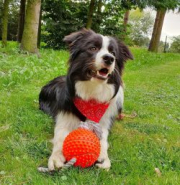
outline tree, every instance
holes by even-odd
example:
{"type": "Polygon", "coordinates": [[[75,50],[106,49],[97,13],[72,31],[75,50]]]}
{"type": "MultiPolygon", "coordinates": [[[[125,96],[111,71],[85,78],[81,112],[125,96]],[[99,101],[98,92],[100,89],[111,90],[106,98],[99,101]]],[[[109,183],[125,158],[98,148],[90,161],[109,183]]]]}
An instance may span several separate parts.
{"type": "MultiPolygon", "coordinates": [[[[8,24],[7,31],[8,29],[7,36],[7,40],[17,40],[17,36],[18,22],[19,5],[19,0],[10,0],[8,8],[8,24]]],[[[1,0],[0,1],[0,19],[2,20],[3,7],[4,3],[3,2],[5,1],[1,0]]],[[[2,21],[0,21],[0,40],[2,40],[2,21]]]]}
{"type": "Polygon", "coordinates": [[[26,0],[21,0],[20,2],[20,6],[19,17],[18,30],[17,41],[20,42],[21,42],[22,38],[23,31],[24,29],[25,15],[26,0]]]}
{"type": "Polygon", "coordinates": [[[162,29],[165,15],[166,13],[166,9],[159,9],[158,11],[157,9],[156,17],[153,29],[152,36],[150,42],[150,44],[148,50],[154,52],[158,52],[158,48],[160,40],[161,34],[162,29]]]}
{"type": "Polygon", "coordinates": [[[121,0],[120,3],[122,8],[124,9],[125,13],[124,12],[123,27],[124,27],[122,37],[123,41],[124,39],[125,41],[128,34],[127,29],[129,20],[130,10],[138,8],[142,9],[145,8],[146,4],[146,1],[136,0],[121,0]]]}
{"type": "Polygon", "coordinates": [[[61,49],[65,47],[65,43],[62,41],[65,35],[67,35],[82,28],[86,26],[87,20],[87,15],[89,4],[87,1],[83,1],[59,0],[55,1],[49,0],[45,0],[47,1],[43,1],[42,8],[42,20],[43,18],[42,25],[42,41],[43,41],[47,44],[46,47],[50,47],[56,49],[61,49]]]}
{"type": "Polygon", "coordinates": [[[8,16],[9,4],[10,0],[4,0],[3,8],[2,21],[2,45],[4,48],[7,44],[7,34],[8,30],[7,32],[8,28],[8,16]]]}
{"type": "Polygon", "coordinates": [[[165,15],[168,9],[169,10],[174,10],[176,8],[180,8],[180,1],[178,0],[149,0],[148,2],[150,6],[154,7],[157,12],[156,14],[156,18],[154,24],[154,26],[150,43],[148,50],[152,52],[158,52],[158,48],[160,40],[161,33],[163,25],[165,15]]]}
{"type": "MultiPolygon", "coordinates": [[[[39,21],[38,34],[38,39],[37,44],[38,50],[40,48],[41,40],[41,28],[42,14],[42,5],[40,9],[39,21]]],[[[41,0],[41,4],[43,1],[44,0],[41,0]]]]}
{"type": "Polygon", "coordinates": [[[127,33],[127,27],[129,19],[130,10],[126,10],[126,11],[124,15],[123,26],[124,24],[124,31],[126,35],[127,33]]]}
{"type": "Polygon", "coordinates": [[[39,17],[41,4],[41,0],[28,0],[27,3],[26,13],[24,29],[21,44],[21,50],[27,51],[31,53],[38,53],[37,44],[38,33],[39,21],[39,17]]]}
{"type": "Polygon", "coordinates": [[[129,36],[133,43],[132,43],[133,45],[142,46],[148,47],[149,43],[149,39],[148,37],[152,29],[153,25],[153,18],[149,12],[142,11],[138,9],[131,11],[129,20],[130,30],[130,34],[129,36]]]}
{"type": "Polygon", "coordinates": [[[180,34],[179,36],[173,37],[173,41],[170,48],[170,52],[179,53],[180,53],[180,34]]]}
{"type": "MultiPolygon", "coordinates": [[[[70,33],[82,28],[86,26],[86,27],[90,28],[99,33],[106,35],[113,35],[119,38],[122,38],[123,28],[124,30],[123,23],[124,7],[122,6],[121,1],[117,0],[90,0],[86,1],[64,0],[58,0],[54,1],[50,0],[45,0],[42,5],[42,32],[41,36],[43,41],[47,44],[46,47],[51,47],[55,49],[63,48],[64,44],[62,41],[64,36],[70,33]]],[[[142,0],[136,0],[140,2],[142,0]]]]}
{"type": "Polygon", "coordinates": [[[103,0],[99,0],[98,2],[97,9],[98,7],[97,11],[96,22],[99,26],[101,24],[102,20],[102,10],[103,4],[103,0]]]}
{"type": "Polygon", "coordinates": [[[92,23],[93,13],[95,9],[95,6],[96,0],[91,0],[90,2],[88,14],[86,27],[87,29],[91,28],[92,23]]]}
{"type": "MultiPolygon", "coordinates": [[[[115,35],[119,38],[121,38],[123,28],[122,24],[123,25],[122,21],[124,12],[120,2],[119,0],[113,0],[109,1],[101,1],[101,6],[103,9],[103,11],[101,11],[101,18],[99,15],[98,17],[99,11],[97,11],[97,8],[94,14],[94,20],[92,25],[92,29],[95,30],[95,31],[105,35],[115,35]]],[[[99,9],[100,11],[100,8],[99,9]]]]}

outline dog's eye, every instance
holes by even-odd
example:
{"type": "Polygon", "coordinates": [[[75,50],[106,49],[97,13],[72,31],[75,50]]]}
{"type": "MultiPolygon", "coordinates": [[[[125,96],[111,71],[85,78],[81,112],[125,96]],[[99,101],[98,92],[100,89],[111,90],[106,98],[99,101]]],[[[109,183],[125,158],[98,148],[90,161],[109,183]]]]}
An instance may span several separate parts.
{"type": "Polygon", "coordinates": [[[99,49],[96,47],[92,47],[88,49],[91,51],[97,51],[99,49]]]}

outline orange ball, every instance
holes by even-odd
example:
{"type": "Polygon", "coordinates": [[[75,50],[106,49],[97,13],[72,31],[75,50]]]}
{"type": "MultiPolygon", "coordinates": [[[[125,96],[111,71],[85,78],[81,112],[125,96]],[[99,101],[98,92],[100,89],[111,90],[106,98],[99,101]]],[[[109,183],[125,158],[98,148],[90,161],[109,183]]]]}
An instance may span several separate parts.
{"type": "Polygon", "coordinates": [[[98,137],[91,131],[86,129],[80,128],[76,130],[75,130],[68,135],[65,139],[63,145],[63,154],[67,161],[71,160],[72,158],[76,158],[77,162],[73,165],[75,166],[79,166],[83,168],[85,168],[93,165],[98,158],[100,153],[100,142],[98,137]]]}

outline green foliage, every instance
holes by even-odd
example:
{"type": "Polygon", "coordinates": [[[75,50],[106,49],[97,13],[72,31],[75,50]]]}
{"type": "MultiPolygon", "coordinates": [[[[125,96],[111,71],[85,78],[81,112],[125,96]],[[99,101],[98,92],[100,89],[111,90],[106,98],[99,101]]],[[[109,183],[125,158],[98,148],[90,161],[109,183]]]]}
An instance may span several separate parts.
{"type": "MultiPolygon", "coordinates": [[[[49,47],[56,49],[63,48],[64,44],[62,40],[64,36],[69,34],[82,28],[86,26],[87,21],[87,17],[89,5],[89,1],[75,1],[71,0],[67,1],[63,0],[57,1],[48,0],[43,2],[43,19],[44,23],[42,33],[42,39],[47,45],[49,47]]],[[[120,38],[123,32],[124,27],[123,26],[122,18],[124,14],[124,9],[119,1],[115,0],[107,1],[99,5],[99,1],[96,1],[95,9],[93,16],[92,29],[97,32],[103,34],[109,35],[113,35],[120,38]]]]}
{"type": "Polygon", "coordinates": [[[112,167],[108,172],[94,167],[83,169],[73,167],[67,170],[57,172],[52,175],[39,173],[36,168],[39,166],[47,166],[47,160],[50,154],[52,147],[49,140],[53,137],[53,131],[54,125],[53,120],[38,109],[38,95],[42,86],[56,76],[66,74],[68,54],[66,51],[40,50],[41,58],[34,55],[26,55],[20,54],[16,43],[10,43],[6,49],[0,47],[0,65],[1,67],[0,78],[0,177],[1,185],[13,184],[42,185],[50,184],[65,185],[87,185],[85,184],[94,185],[98,184],[109,185],[117,185],[121,184],[128,185],[134,184],[157,185],[179,185],[180,179],[179,137],[180,129],[179,125],[180,119],[179,109],[180,99],[180,83],[179,78],[180,64],[180,55],[170,53],[162,54],[150,53],[143,49],[131,48],[136,60],[127,62],[124,75],[124,81],[126,85],[125,92],[125,103],[124,112],[128,115],[135,111],[137,115],[134,119],[126,117],[121,121],[115,123],[109,138],[109,156],[112,163],[112,167]],[[159,168],[163,176],[158,177],[153,168],[159,168]]]}
{"type": "MultiPolygon", "coordinates": [[[[0,27],[2,28],[2,19],[3,5],[3,0],[0,0],[0,21],[1,19],[0,23],[0,27]]],[[[2,30],[0,29],[0,34],[2,30]]],[[[1,34],[0,37],[1,39],[1,34]]]]}
{"type": "Polygon", "coordinates": [[[16,40],[17,38],[18,25],[19,15],[19,0],[13,0],[15,1],[10,1],[9,12],[8,28],[8,39],[11,40],[16,40]]]}
{"type": "Polygon", "coordinates": [[[134,10],[133,9],[130,13],[129,23],[130,27],[130,34],[129,36],[132,41],[132,45],[142,46],[144,47],[148,47],[149,43],[149,39],[148,37],[152,30],[153,24],[153,18],[150,13],[151,12],[145,12],[141,11],[138,9],[134,10]]]}
{"type": "Polygon", "coordinates": [[[179,53],[180,53],[180,34],[179,36],[173,37],[173,41],[170,48],[170,52],[179,53]]]}
{"type": "Polygon", "coordinates": [[[178,0],[148,0],[147,2],[149,3],[146,3],[150,6],[154,7],[156,9],[162,9],[169,10],[173,10],[177,8],[180,8],[180,1],[178,0]]]}
{"type": "Polygon", "coordinates": [[[117,1],[122,5],[120,6],[127,10],[130,10],[134,8],[135,9],[138,7],[141,9],[145,8],[147,5],[147,0],[144,1],[140,0],[120,0],[122,1],[117,1]]]}
{"type": "Polygon", "coordinates": [[[169,43],[166,43],[164,41],[160,41],[159,44],[158,48],[158,52],[166,52],[169,50],[169,43]],[[166,46],[164,45],[166,44],[166,46]],[[164,50],[165,48],[165,51],[164,50]]]}
{"type": "MultiPolygon", "coordinates": [[[[19,6],[20,0],[12,0],[14,1],[10,1],[9,7],[8,24],[8,32],[7,39],[10,40],[16,40],[18,27],[19,10],[19,6]]],[[[0,19],[1,21],[2,17],[3,1],[4,0],[0,0],[0,19]]],[[[1,38],[2,36],[2,30],[0,29],[0,40],[3,38],[1,38]]],[[[2,22],[0,21],[0,27],[1,29],[2,27],[2,22]]]]}
{"type": "Polygon", "coordinates": [[[92,29],[99,33],[106,35],[113,35],[119,38],[121,38],[122,33],[124,28],[123,29],[123,24],[122,20],[124,13],[124,11],[120,3],[116,0],[111,0],[113,1],[107,1],[105,5],[104,3],[104,8],[102,12],[101,10],[101,14],[99,18],[97,10],[94,15],[92,29]],[[99,21],[98,18],[101,19],[99,21]]]}
{"type": "MultiPolygon", "coordinates": [[[[123,19],[125,11],[137,8],[137,7],[144,8],[146,5],[145,1],[137,0],[130,1],[128,0],[120,0],[122,1],[116,0],[105,0],[103,6],[104,9],[101,12],[99,17],[99,12],[96,10],[93,21],[94,20],[92,28],[96,31],[105,35],[113,35],[120,39],[125,39],[125,42],[129,42],[128,37],[127,38],[124,38],[124,26],[123,19]]],[[[129,32],[127,32],[126,35],[128,36],[129,32]]]]}
{"type": "Polygon", "coordinates": [[[43,14],[43,18],[44,22],[45,22],[43,26],[44,30],[43,30],[42,34],[45,33],[42,37],[42,41],[44,41],[47,45],[47,47],[50,47],[56,49],[63,48],[64,46],[63,40],[64,36],[69,34],[82,28],[85,27],[87,20],[87,9],[88,7],[86,2],[79,2],[68,0],[70,1],[64,0],[53,1],[51,0],[47,0],[42,3],[43,14]]]}

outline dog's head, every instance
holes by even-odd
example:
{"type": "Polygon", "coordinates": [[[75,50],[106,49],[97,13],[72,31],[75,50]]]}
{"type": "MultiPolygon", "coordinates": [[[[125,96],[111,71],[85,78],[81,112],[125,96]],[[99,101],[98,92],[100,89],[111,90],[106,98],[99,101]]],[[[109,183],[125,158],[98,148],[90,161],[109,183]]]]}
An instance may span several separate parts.
{"type": "Polygon", "coordinates": [[[69,72],[70,77],[74,76],[72,80],[78,81],[96,80],[108,83],[114,83],[118,88],[120,84],[120,76],[121,76],[125,61],[129,59],[133,59],[132,55],[128,48],[123,43],[112,37],[100,35],[91,30],[83,29],[82,30],[71,34],[65,37],[64,41],[68,44],[70,52],[70,57],[69,61],[70,65],[69,72]]]}

